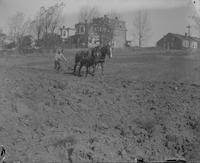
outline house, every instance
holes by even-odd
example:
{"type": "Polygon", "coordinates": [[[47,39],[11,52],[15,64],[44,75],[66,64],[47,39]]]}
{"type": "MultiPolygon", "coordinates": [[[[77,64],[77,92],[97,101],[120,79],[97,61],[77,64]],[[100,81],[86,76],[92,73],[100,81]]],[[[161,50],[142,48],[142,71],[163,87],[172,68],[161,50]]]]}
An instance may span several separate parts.
{"type": "Polygon", "coordinates": [[[113,41],[114,47],[122,48],[126,46],[127,37],[126,34],[127,31],[126,24],[125,22],[118,19],[118,17],[115,17],[115,19],[110,19],[111,25],[112,23],[112,27],[114,30],[113,34],[114,38],[113,36],[113,41]]]}
{"type": "Polygon", "coordinates": [[[190,48],[195,49],[200,48],[200,38],[192,37],[187,35],[187,33],[185,33],[185,35],[176,34],[172,33],[169,33],[163,37],[157,42],[156,46],[164,49],[174,49],[178,50],[182,49],[186,49],[190,48]]]}
{"type": "Polygon", "coordinates": [[[2,33],[0,33],[0,49],[3,49],[4,44],[5,46],[5,41],[7,37],[6,34],[2,33]]]}
{"type": "Polygon", "coordinates": [[[68,28],[64,26],[60,28],[60,35],[63,40],[66,40],[70,35],[70,31],[73,31],[73,35],[74,34],[74,30],[76,29],[70,28],[68,26],[68,28]]]}
{"type": "Polygon", "coordinates": [[[118,19],[117,17],[113,19],[109,18],[105,15],[104,17],[95,18],[90,22],[84,21],[86,22],[80,22],[76,24],[75,25],[75,34],[69,37],[68,38],[66,42],[72,46],[73,47],[78,47],[76,48],[83,47],[92,47],[109,43],[113,43],[114,47],[119,47],[117,48],[125,47],[126,43],[126,31],[127,31],[126,27],[125,22],[118,19]]]}

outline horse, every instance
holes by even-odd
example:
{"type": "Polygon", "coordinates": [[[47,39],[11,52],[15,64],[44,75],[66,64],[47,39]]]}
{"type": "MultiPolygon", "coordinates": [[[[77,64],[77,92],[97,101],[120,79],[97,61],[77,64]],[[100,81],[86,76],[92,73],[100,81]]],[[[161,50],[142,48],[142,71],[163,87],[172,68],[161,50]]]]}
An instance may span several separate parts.
{"type": "Polygon", "coordinates": [[[95,74],[95,70],[97,65],[100,64],[102,72],[103,75],[103,69],[105,61],[106,55],[108,55],[110,59],[111,57],[112,59],[112,47],[110,45],[106,45],[102,47],[98,46],[91,49],[90,50],[80,51],[77,53],[76,54],[75,58],[74,73],[75,75],[77,65],[80,64],[79,69],[79,77],[80,75],[81,69],[84,65],[86,68],[86,77],[89,72],[89,68],[92,67],[93,67],[93,75],[95,74]]]}
{"type": "Polygon", "coordinates": [[[112,58],[112,47],[108,44],[102,47],[97,47],[95,48],[99,49],[99,53],[96,53],[95,60],[95,69],[97,65],[100,64],[101,70],[102,75],[104,72],[104,65],[106,57],[106,55],[110,58],[112,58]]]}
{"type": "Polygon", "coordinates": [[[83,66],[87,67],[86,68],[86,76],[88,75],[89,71],[89,67],[93,67],[93,75],[95,72],[95,67],[94,69],[95,63],[95,57],[97,52],[98,54],[97,48],[94,48],[89,50],[85,50],[79,51],[80,52],[76,53],[75,60],[74,71],[74,75],[76,72],[76,68],[78,64],[80,64],[79,68],[79,72],[78,74],[80,77],[80,73],[83,66]]]}

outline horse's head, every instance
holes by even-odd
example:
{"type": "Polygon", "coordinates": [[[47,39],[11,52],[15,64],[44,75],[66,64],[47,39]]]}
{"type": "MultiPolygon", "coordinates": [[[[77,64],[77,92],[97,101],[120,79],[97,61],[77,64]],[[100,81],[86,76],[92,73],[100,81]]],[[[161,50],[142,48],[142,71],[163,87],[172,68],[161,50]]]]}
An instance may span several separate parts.
{"type": "Polygon", "coordinates": [[[98,46],[92,49],[93,53],[94,55],[95,53],[95,57],[102,59],[105,59],[107,55],[109,58],[112,58],[112,46],[108,45],[104,45],[106,46],[98,46]]]}
{"type": "Polygon", "coordinates": [[[97,46],[97,47],[91,49],[92,58],[93,57],[99,57],[101,53],[100,51],[100,47],[97,46]]]}

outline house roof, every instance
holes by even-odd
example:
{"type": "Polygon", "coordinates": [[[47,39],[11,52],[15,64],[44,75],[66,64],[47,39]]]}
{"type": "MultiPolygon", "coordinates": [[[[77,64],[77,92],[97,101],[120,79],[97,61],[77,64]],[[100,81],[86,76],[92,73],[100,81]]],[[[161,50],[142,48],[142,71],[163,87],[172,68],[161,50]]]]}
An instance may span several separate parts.
{"type": "MultiPolygon", "coordinates": [[[[119,28],[123,30],[127,30],[125,21],[123,21],[117,18],[110,18],[107,16],[103,16],[105,17],[100,17],[94,18],[90,21],[88,21],[88,23],[89,27],[90,27],[96,24],[100,24],[106,22],[104,21],[108,21],[114,28],[119,28]]],[[[86,22],[79,22],[75,24],[75,28],[76,26],[85,25],[86,22]]]]}
{"type": "Polygon", "coordinates": [[[200,42],[200,38],[194,37],[193,38],[194,40],[198,42],[200,42]]]}
{"type": "Polygon", "coordinates": [[[0,33],[0,37],[6,37],[6,34],[2,33],[0,33]]]}
{"type": "Polygon", "coordinates": [[[184,35],[171,33],[166,34],[168,35],[169,34],[174,36],[182,40],[194,41],[199,42],[200,42],[200,38],[189,36],[191,37],[188,37],[184,35]]]}

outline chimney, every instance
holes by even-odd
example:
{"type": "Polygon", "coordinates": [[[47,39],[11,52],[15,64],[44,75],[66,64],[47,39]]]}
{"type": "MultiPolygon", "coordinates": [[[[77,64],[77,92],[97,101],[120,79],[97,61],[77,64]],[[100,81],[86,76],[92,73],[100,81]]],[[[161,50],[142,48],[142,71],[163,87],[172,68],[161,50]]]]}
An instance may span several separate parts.
{"type": "Polygon", "coordinates": [[[185,31],[185,37],[187,37],[187,33],[185,31]]]}

